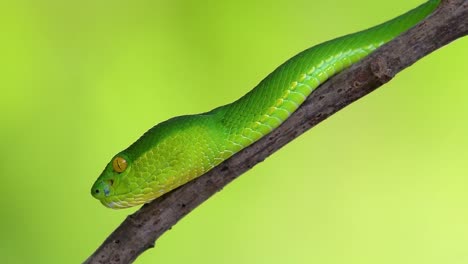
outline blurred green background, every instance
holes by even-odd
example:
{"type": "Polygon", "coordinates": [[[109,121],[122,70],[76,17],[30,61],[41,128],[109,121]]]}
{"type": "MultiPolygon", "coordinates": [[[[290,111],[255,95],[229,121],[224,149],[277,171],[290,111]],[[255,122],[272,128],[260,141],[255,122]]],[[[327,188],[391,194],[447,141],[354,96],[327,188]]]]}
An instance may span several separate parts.
{"type": "MultiPolygon", "coordinates": [[[[221,1],[48,1],[20,0],[0,2],[0,122],[0,161],[2,185],[0,232],[0,262],[5,263],[77,263],[85,260],[123,219],[138,208],[116,211],[105,208],[89,194],[90,187],[110,158],[135,140],[154,124],[176,115],[202,112],[235,100],[253,87],[279,64],[305,48],[335,37],[369,27],[398,15],[423,2],[419,0],[404,1],[338,0],[319,1],[307,0],[270,1],[251,0],[221,1]]],[[[416,63],[385,86],[330,118],[248,172],[186,217],[156,242],[156,248],[144,253],[135,263],[345,263],[349,264],[386,263],[468,263],[468,223],[468,119],[468,81],[467,72],[468,42],[466,38],[455,42],[416,63]]]]}

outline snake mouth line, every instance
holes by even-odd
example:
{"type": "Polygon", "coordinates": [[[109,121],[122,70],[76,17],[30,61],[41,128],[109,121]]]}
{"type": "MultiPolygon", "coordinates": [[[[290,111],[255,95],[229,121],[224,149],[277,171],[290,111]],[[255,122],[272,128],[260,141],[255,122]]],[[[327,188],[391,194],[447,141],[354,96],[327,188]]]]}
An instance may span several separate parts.
{"type": "Polygon", "coordinates": [[[114,201],[105,200],[101,200],[101,203],[105,206],[114,209],[121,209],[130,207],[140,204],[138,203],[134,203],[120,200],[114,201]]]}
{"type": "Polygon", "coordinates": [[[154,193],[152,193],[145,195],[132,195],[131,196],[132,192],[128,192],[122,194],[110,196],[104,198],[99,201],[105,206],[113,209],[117,209],[126,208],[147,203],[155,199],[163,194],[163,192],[162,192],[158,195],[154,195],[154,193]]]}
{"type": "Polygon", "coordinates": [[[112,201],[108,202],[101,201],[101,203],[105,206],[109,208],[116,209],[121,209],[131,207],[129,206],[122,206],[120,202],[116,202],[112,201]]]}

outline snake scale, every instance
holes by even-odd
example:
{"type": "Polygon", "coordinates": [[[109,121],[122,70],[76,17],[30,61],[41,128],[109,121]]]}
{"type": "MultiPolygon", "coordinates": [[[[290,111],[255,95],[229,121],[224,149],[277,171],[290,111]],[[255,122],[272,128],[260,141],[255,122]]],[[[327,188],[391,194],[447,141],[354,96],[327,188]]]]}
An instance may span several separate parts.
{"type": "Polygon", "coordinates": [[[312,91],[332,76],[367,56],[379,47],[412,27],[431,13],[439,4],[441,0],[431,0],[402,15],[377,26],[359,32],[334,39],[312,47],[296,55],[281,65],[265,78],[252,90],[236,101],[202,114],[181,116],[173,118],[158,124],[149,130],[130,146],[113,157],[92,187],[91,194],[109,208],[124,208],[146,203],[174,189],[203,174],[231,156],[269,133],[283,122],[302,104],[312,91]]]}

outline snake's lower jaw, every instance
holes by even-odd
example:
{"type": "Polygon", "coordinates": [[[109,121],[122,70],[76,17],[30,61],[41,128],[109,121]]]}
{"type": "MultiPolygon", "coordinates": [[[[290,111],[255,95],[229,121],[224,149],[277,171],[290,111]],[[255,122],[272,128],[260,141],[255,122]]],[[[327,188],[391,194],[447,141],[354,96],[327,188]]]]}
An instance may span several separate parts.
{"type": "Polygon", "coordinates": [[[105,206],[109,208],[116,209],[122,209],[131,207],[141,205],[148,203],[156,198],[158,198],[153,195],[144,196],[140,195],[130,195],[127,194],[123,195],[112,195],[98,200],[105,206]]]}
{"type": "Polygon", "coordinates": [[[116,209],[121,209],[129,207],[124,205],[120,202],[111,202],[101,201],[101,203],[105,206],[109,208],[116,209]]]}
{"type": "Polygon", "coordinates": [[[133,201],[127,202],[129,201],[111,201],[101,200],[101,203],[105,206],[109,208],[116,209],[122,209],[131,207],[143,204],[144,202],[133,201]]]}

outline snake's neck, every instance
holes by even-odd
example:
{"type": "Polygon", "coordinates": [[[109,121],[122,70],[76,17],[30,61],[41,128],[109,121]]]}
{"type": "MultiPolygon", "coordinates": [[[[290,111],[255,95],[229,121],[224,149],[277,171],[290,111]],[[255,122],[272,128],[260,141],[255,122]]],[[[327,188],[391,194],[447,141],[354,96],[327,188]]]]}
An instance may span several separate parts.
{"type": "MultiPolygon", "coordinates": [[[[229,156],[248,146],[263,137],[282,124],[306,99],[314,90],[331,77],[366,56],[384,43],[383,41],[377,41],[361,47],[351,47],[345,51],[329,52],[319,60],[310,59],[307,51],[296,56],[294,62],[289,61],[277,69],[254,89],[240,99],[220,110],[221,121],[226,131],[225,154],[229,156]],[[300,64],[296,64],[299,60],[300,64]]],[[[319,53],[316,49],[311,53],[319,53]]]]}
{"type": "Polygon", "coordinates": [[[222,156],[226,158],[251,144],[272,131],[287,119],[306,99],[314,90],[327,80],[365,57],[384,44],[410,28],[423,19],[435,9],[440,1],[432,0],[394,19],[369,29],[332,40],[310,48],[298,54],[280,66],[262,81],[252,90],[238,100],[228,105],[216,109],[212,112],[220,122],[225,132],[225,138],[222,156]]]}

